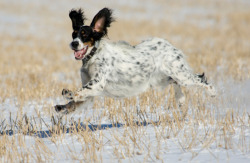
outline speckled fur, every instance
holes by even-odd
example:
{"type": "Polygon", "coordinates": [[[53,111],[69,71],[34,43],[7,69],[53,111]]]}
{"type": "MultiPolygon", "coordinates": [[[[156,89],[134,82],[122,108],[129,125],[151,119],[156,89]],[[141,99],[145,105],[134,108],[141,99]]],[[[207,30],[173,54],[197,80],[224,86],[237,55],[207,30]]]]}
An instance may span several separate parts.
{"type": "MultiPolygon", "coordinates": [[[[146,91],[149,87],[163,89],[170,84],[174,84],[175,96],[180,105],[184,104],[185,98],[181,90],[180,86],[186,86],[184,87],[195,86],[204,87],[211,96],[215,96],[215,90],[213,86],[207,83],[204,75],[193,74],[192,71],[187,64],[181,51],[172,46],[168,41],[160,38],[153,38],[144,41],[136,46],[131,46],[124,42],[111,43],[105,39],[101,40],[96,54],[85,64],[81,67],[81,73],[83,88],[81,88],[77,91],[71,94],[69,99],[73,99],[76,102],[83,102],[81,107],[86,107],[85,103],[89,104],[89,100],[93,101],[93,97],[98,96],[106,96],[116,98],[121,98],[134,96],[146,91]]],[[[64,96],[68,95],[66,92],[64,96]]]]}
{"type": "MultiPolygon", "coordinates": [[[[123,98],[137,95],[145,91],[151,87],[162,90],[170,84],[174,85],[176,101],[178,102],[180,106],[185,102],[185,98],[181,90],[181,86],[187,87],[192,86],[204,87],[211,96],[215,96],[216,92],[213,86],[208,83],[204,75],[194,74],[186,62],[183,52],[177,49],[164,39],[158,38],[151,38],[135,46],[130,45],[124,41],[113,43],[106,39],[102,39],[95,42],[99,45],[93,57],[86,63],[84,63],[81,69],[81,75],[83,87],[75,92],[72,92],[68,90],[63,90],[63,96],[67,98],[70,102],[62,107],[56,107],[57,112],[63,110],[66,114],[79,108],[86,108],[90,106],[95,96],[104,96],[116,98],[123,98]],[[73,106],[72,101],[78,104],[73,106]]],[[[85,57],[88,55],[93,47],[90,47],[85,57]]]]}

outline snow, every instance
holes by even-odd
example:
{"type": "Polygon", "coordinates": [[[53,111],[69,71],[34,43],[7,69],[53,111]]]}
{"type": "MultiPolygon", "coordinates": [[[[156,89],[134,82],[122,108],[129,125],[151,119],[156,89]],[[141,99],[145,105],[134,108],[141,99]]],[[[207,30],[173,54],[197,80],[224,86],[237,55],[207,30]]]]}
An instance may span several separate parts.
{"type": "MultiPolygon", "coordinates": [[[[49,137],[45,138],[37,138],[34,136],[25,136],[26,148],[35,155],[34,150],[37,139],[39,139],[44,144],[51,154],[49,158],[53,160],[57,162],[70,162],[74,156],[79,159],[88,160],[89,158],[83,154],[83,151],[87,151],[86,146],[92,149],[91,141],[100,141],[103,145],[99,152],[96,148],[94,151],[98,159],[106,162],[122,160],[124,162],[142,162],[146,160],[152,162],[158,161],[171,162],[212,162],[216,161],[221,162],[249,162],[250,158],[249,151],[244,151],[245,149],[239,146],[243,131],[245,136],[245,141],[246,147],[250,142],[250,130],[249,126],[236,125],[235,132],[232,137],[234,143],[239,145],[233,145],[226,150],[223,144],[223,141],[220,140],[223,133],[222,129],[218,131],[216,129],[216,124],[204,126],[196,123],[193,118],[185,121],[185,125],[175,136],[171,130],[170,126],[158,125],[149,124],[149,125],[132,128],[128,126],[124,126],[119,128],[114,127],[109,129],[93,131],[89,140],[90,142],[87,142],[82,135],[68,133],[56,136],[56,140],[49,137]],[[204,148],[202,142],[207,136],[211,136],[211,139],[217,139],[208,146],[204,148]],[[137,146],[129,137],[136,132],[137,146]],[[194,141],[194,147],[190,150],[187,148],[192,141],[194,141]],[[193,131],[197,132],[195,136],[191,136],[193,131]],[[126,144],[121,143],[120,141],[126,142],[126,144]],[[214,137],[210,135],[216,133],[214,137]],[[222,142],[222,146],[217,144],[222,142]],[[159,135],[163,138],[158,139],[159,135]]],[[[221,106],[220,110],[216,115],[223,117],[228,109],[227,107],[234,105],[240,110],[243,108],[249,113],[250,109],[246,99],[250,96],[249,88],[250,86],[250,81],[235,84],[231,80],[230,83],[226,83],[226,93],[221,94],[225,99],[230,97],[233,100],[228,104],[221,106]],[[241,101],[237,99],[241,97],[241,101]],[[243,99],[245,103],[241,103],[243,99]]],[[[79,118],[83,119],[90,118],[90,124],[111,124],[111,120],[107,117],[98,118],[106,111],[103,109],[90,109],[80,114],[70,115],[76,120],[79,118]]],[[[38,120],[37,112],[41,113],[40,115],[49,126],[52,126],[50,116],[43,113],[43,107],[36,102],[31,102],[23,107],[23,112],[27,114],[28,117],[34,117],[38,120]]],[[[17,109],[15,99],[7,99],[4,103],[0,104],[1,121],[5,118],[9,118],[9,111],[11,110],[13,118],[15,117],[14,113],[17,113],[17,109]]],[[[56,99],[43,99],[50,103],[59,103],[64,101],[60,98],[56,99]]],[[[9,137],[13,137],[18,140],[20,134],[15,134],[9,137]]],[[[40,129],[44,131],[48,130],[47,126],[43,125],[40,129]]],[[[160,113],[162,108],[157,108],[156,112],[160,113]]],[[[156,116],[152,116],[150,119],[157,120],[156,116]]],[[[94,146],[99,146],[96,142],[94,146]]],[[[210,108],[212,109],[218,110],[212,107],[210,108]]]]}

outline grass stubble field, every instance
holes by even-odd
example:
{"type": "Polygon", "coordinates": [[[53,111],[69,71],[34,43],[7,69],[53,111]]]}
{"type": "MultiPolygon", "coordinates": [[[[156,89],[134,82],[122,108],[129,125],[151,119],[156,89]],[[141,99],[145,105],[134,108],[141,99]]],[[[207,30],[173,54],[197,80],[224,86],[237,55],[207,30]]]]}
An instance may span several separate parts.
{"type": "MultiPolygon", "coordinates": [[[[150,90],[136,97],[119,100],[107,98],[97,98],[92,110],[64,117],[59,121],[57,116],[52,107],[57,102],[64,102],[60,96],[62,88],[75,89],[81,86],[79,71],[81,63],[74,60],[72,53],[68,45],[71,40],[71,23],[68,17],[69,6],[64,7],[62,11],[55,10],[46,3],[25,3],[19,2],[11,4],[7,1],[0,1],[0,17],[5,23],[1,24],[0,57],[0,107],[2,107],[0,117],[0,127],[1,131],[12,128],[20,128],[19,132],[13,136],[0,135],[0,160],[4,162],[13,162],[20,161],[25,162],[34,161],[43,162],[60,160],[59,152],[66,160],[99,162],[106,161],[111,158],[115,161],[163,161],[171,160],[171,150],[179,151],[179,154],[172,154],[179,161],[185,161],[185,154],[189,154],[186,160],[191,161],[197,159],[205,150],[209,155],[209,160],[221,160],[218,151],[225,151],[227,160],[233,160],[235,153],[242,155],[242,159],[250,160],[250,110],[248,104],[244,105],[245,100],[237,99],[237,94],[227,94],[227,90],[249,81],[250,73],[250,12],[249,8],[250,4],[245,1],[202,1],[194,0],[186,2],[178,1],[159,1],[153,2],[166,7],[164,13],[173,19],[160,19],[156,23],[146,19],[130,19],[116,17],[116,21],[109,30],[109,38],[113,41],[124,40],[134,45],[144,38],[155,36],[165,38],[187,55],[188,62],[195,72],[205,72],[210,81],[218,88],[218,96],[214,99],[207,97],[202,90],[194,89],[184,89],[187,99],[186,104],[181,110],[177,108],[173,96],[173,91],[171,87],[161,91],[150,90]],[[93,132],[86,130],[66,134],[62,132],[62,128],[73,121],[88,123],[118,122],[127,124],[121,129],[111,129],[93,132]],[[23,135],[28,130],[34,132],[45,128],[59,132],[46,139],[37,138],[23,135]],[[159,123],[146,126],[136,126],[133,121],[155,120],[159,123]],[[198,6],[203,9],[210,8],[213,12],[202,13],[188,12],[198,6]],[[177,14],[188,7],[183,20],[176,20],[173,13],[177,14]],[[202,23],[206,19],[210,24],[202,23]]],[[[132,6],[115,3],[111,7],[123,14],[131,12],[144,12],[143,5],[136,9],[132,6]]],[[[84,2],[73,2],[83,8],[91,21],[89,14],[88,8],[84,8],[84,2]]],[[[153,19],[155,13],[149,13],[149,19],[153,19]]],[[[51,6],[57,4],[52,2],[51,6]]],[[[100,8],[105,6],[100,4],[100,8]]]]}

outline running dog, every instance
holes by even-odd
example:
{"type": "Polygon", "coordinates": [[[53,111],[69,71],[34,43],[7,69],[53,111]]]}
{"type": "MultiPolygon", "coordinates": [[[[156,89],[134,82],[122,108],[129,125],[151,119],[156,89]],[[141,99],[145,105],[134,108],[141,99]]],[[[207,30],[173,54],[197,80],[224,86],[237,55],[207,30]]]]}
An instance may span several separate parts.
{"type": "Polygon", "coordinates": [[[81,71],[82,86],[83,87],[74,92],[63,88],[62,94],[69,102],[64,105],[56,105],[55,110],[60,113],[67,114],[72,112],[79,108],[87,109],[92,104],[95,96],[104,96],[116,98],[123,98],[137,95],[145,91],[151,87],[163,90],[168,84],[173,84],[175,92],[175,97],[180,106],[184,104],[185,98],[184,94],[182,93],[181,86],[187,87],[196,86],[205,88],[208,94],[212,97],[216,95],[216,91],[214,87],[208,83],[204,74],[194,74],[186,62],[182,51],[176,48],[164,39],[158,38],[150,38],[135,46],[132,46],[123,41],[113,43],[104,38],[109,33],[107,29],[114,20],[112,16],[112,9],[104,8],[94,16],[90,26],[84,24],[85,18],[82,9],[77,10],[73,9],[70,11],[69,16],[72,22],[73,32],[72,34],[73,40],[70,44],[71,49],[74,51],[75,60],[82,60],[83,66],[82,64],[81,71]]]}

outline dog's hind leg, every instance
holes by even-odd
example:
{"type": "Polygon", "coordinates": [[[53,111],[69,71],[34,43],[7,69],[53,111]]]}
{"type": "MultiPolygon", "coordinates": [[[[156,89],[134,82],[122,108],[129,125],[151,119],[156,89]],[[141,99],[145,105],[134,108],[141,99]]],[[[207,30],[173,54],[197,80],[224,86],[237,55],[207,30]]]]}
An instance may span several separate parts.
{"type": "Polygon", "coordinates": [[[205,88],[208,94],[212,97],[216,96],[216,91],[214,87],[210,84],[208,83],[206,78],[205,77],[204,72],[202,75],[196,74],[192,74],[192,73],[188,71],[184,71],[182,72],[176,73],[176,74],[171,76],[176,82],[182,86],[197,86],[205,88]]]}
{"type": "Polygon", "coordinates": [[[180,106],[184,105],[185,101],[185,97],[183,93],[182,92],[180,85],[175,82],[174,81],[173,85],[175,93],[175,98],[177,103],[178,102],[179,107],[180,106]]]}
{"type": "MultiPolygon", "coordinates": [[[[161,67],[161,71],[162,71],[168,76],[169,76],[180,85],[183,86],[197,86],[205,88],[208,94],[213,97],[216,95],[216,91],[214,87],[210,84],[208,83],[204,73],[201,75],[197,74],[193,74],[191,69],[188,66],[184,60],[184,59],[181,53],[176,53],[178,54],[168,56],[164,56],[166,57],[162,59],[163,63],[161,67]]],[[[177,87],[177,93],[178,91],[179,87],[178,89],[177,87]]]]}

